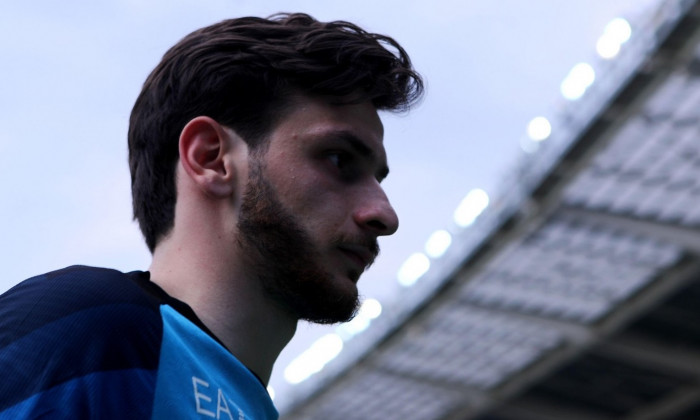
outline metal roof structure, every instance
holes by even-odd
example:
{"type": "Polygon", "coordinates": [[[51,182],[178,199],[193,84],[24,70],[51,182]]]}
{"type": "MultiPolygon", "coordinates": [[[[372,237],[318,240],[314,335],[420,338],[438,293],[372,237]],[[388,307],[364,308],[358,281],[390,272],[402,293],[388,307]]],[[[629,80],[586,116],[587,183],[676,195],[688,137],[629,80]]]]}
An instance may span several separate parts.
{"type": "Polygon", "coordinates": [[[341,355],[318,374],[298,386],[293,400],[281,409],[283,420],[461,419],[506,420],[700,419],[700,2],[679,0],[667,1],[632,25],[635,33],[617,59],[600,64],[600,76],[580,100],[560,106],[552,136],[524,160],[503,191],[473,225],[457,233],[447,254],[432,263],[432,268],[364,333],[350,341],[341,355]]]}

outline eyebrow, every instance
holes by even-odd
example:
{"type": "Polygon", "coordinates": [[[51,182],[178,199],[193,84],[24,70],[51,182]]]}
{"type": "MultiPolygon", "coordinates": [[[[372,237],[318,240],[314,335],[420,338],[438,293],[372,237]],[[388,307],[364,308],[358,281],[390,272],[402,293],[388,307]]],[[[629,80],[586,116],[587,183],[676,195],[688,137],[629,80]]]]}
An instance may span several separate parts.
{"type": "MultiPolygon", "coordinates": [[[[377,154],[370,148],[366,145],[367,144],[354,134],[347,131],[341,131],[334,133],[334,137],[339,140],[346,142],[354,151],[363,157],[367,158],[374,163],[378,161],[377,154]]],[[[389,169],[386,164],[382,164],[376,175],[377,178],[380,182],[387,177],[389,173],[389,169]]]]}

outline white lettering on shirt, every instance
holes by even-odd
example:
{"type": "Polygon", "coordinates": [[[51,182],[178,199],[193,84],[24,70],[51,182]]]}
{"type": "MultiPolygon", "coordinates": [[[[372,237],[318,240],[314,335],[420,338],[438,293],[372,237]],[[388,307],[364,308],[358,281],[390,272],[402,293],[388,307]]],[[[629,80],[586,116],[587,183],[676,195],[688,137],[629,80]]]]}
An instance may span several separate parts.
{"type": "Polygon", "coordinates": [[[223,411],[223,413],[227,413],[230,420],[234,420],[231,413],[227,403],[226,398],[223,393],[221,389],[219,387],[218,391],[217,414],[217,419],[220,419],[220,415],[223,411]]]}
{"type": "Polygon", "coordinates": [[[194,392],[194,396],[196,405],[196,412],[210,417],[216,417],[215,413],[211,411],[204,409],[201,405],[201,401],[211,402],[212,399],[198,390],[198,384],[206,388],[209,388],[209,383],[197,377],[193,376],[192,379],[194,392]]]}
{"type": "MultiPolygon", "coordinates": [[[[220,420],[222,418],[221,413],[226,413],[228,417],[224,416],[223,418],[226,419],[234,420],[233,415],[229,407],[229,401],[223,392],[221,388],[217,388],[217,394],[216,413],[203,407],[205,404],[209,404],[213,410],[213,398],[207,394],[207,389],[210,388],[210,384],[206,381],[200,378],[193,376],[192,379],[195,402],[196,413],[200,414],[220,420]]],[[[242,410],[238,409],[238,420],[245,420],[245,416],[242,410]]],[[[235,403],[231,402],[235,408],[235,403]]]]}

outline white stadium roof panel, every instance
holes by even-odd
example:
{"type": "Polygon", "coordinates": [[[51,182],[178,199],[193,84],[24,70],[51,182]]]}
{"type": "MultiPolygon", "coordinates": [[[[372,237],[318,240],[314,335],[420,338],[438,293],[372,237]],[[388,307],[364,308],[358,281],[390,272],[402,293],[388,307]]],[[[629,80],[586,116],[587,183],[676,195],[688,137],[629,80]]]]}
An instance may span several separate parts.
{"type": "Polygon", "coordinates": [[[507,258],[494,259],[486,268],[463,287],[462,296],[465,302],[586,323],[593,322],[611,310],[615,305],[652,280],[664,269],[675,263],[682,256],[680,247],[634,235],[602,229],[585,221],[554,219],[541,228],[520,241],[515,252],[509,252],[507,258]]]}
{"type": "Polygon", "coordinates": [[[307,410],[299,417],[310,420],[344,419],[344,420],[383,420],[393,418],[427,420],[446,414],[461,403],[463,399],[457,390],[433,385],[423,382],[378,371],[359,368],[353,371],[343,382],[343,388],[331,393],[317,405],[307,407],[307,410]]]}

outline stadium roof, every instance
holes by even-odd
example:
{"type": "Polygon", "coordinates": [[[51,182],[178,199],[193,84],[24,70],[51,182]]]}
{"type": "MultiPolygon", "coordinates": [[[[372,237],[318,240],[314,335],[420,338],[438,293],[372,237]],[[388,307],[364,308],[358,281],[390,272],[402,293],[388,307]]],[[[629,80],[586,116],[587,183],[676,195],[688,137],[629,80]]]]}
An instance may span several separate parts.
{"type": "Polygon", "coordinates": [[[576,100],[562,99],[545,140],[523,140],[529,152],[501,192],[471,226],[453,231],[452,243],[445,255],[430,261],[430,269],[360,335],[345,343],[345,350],[321,372],[297,386],[292,399],[281,407],[283,420],[432,419],[526,420],[531,419],[700,419],[700,138],[700,5],[695,1],[665,1],[657,10],[630,23],[632,34],[614,59],[602,59],[589,65],[596,73],[576,100]]]}

